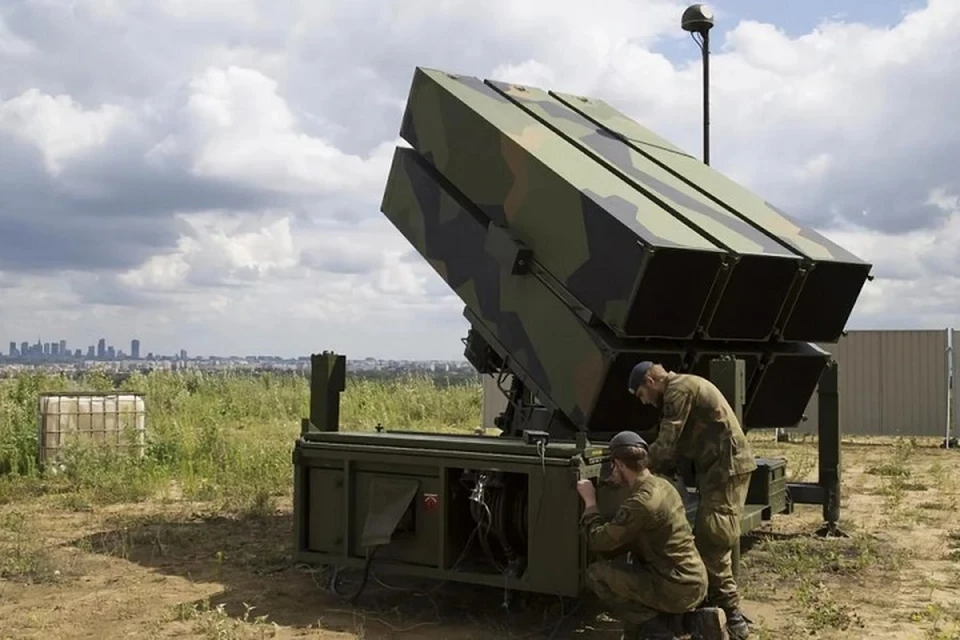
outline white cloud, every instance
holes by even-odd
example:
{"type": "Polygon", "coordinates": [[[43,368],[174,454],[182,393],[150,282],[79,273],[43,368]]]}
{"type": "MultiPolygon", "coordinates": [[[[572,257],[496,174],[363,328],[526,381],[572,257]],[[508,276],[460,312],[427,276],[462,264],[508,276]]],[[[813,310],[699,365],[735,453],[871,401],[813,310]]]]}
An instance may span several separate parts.
{"type": "Polygon", "coordinates": [[[43,94],[35,89],[30,89],[16,97],[0,102],[0,132],[6,132],[34,145],[44,158],[47,170],[53,174],[58,174],[66,161],[77,158],[90,151],[102,148],[132,120],[126,109],[115,105],[107,104],[94,109],[86,109],[79,105],[69,96],[43,94]]]}
{"type": "Polygon", "coordinates": [[[391,155],[392,145],[385,143],[376,147],[367,158],[342,152],[326,140],[306,133],[283,97],[279,96],[277,82],[257,70],[233,66],[225,68],[210,68],[189,82],[189,96],[182,110],[186,132],[165,139],[149,153],[154,157],[173,154],[175,162],[186,162],[197,176],[224,179],[253,184],[269,190],[309,193],[340,191],[367,193],[381,187],[391,155]]]}
{"type": "Polygon", "coordinates": [[[179,216],[187,230],[180,239],[174,252],[151,256],[142,266],[120,274],[117,279],[120,284],[135,290],[160,292],[165,291],[177,291],[188,285],[218,286],[254,281],[296,266],[298,261],[290,226],[290,217],[256,216],[250,218],[224,217],[221,212],[179,216]]]}
{"type": "Polygon", "coordinates": [[[825,233],[832,239],[875,265],[875,280],[866,284],[856,312],[856,325],[878,328],[942,328],[956,324],[960,291],[960,198],[941,187],[930,191],[927,202],[941,210],[944,214],[932,228],[896,233],[883,232],[852,223],[825,233]]]}
{"type": "MultiPolygon", "coordinates": [[[[187,2],[176,0],[132,5],[101,0],[72,13],[49,3],[0,10],[0,319],[5,341],[64,335],[84,345],[107,333],[119,346],[136,333],[149,351],[304,353],[328,347],[359,355],[459,356],[463,332],[462,303],[377,211],[413,70],[417,64],[604,98],[677,144],[700,154],[701,80],[698,51],[677,25],[686,2],[618,0],[603,7],[564,0],[552,3],[382,2],[187,2]],[[40,225],[70,219],[69,233],[48,234],[40,225]],[[45,272],[39,254],[56,266],[45,272]],[[29,252],[17,238],[32,238],[29,252]]],[[[960,2],[933,0],[886,29],[826,19],[810,34],[749,20],[734,25],[720,2],[711,63],[712,165],[876,265],[876,280],[867,284],[850,326],[936,327],[952,324],[960,309],[960,205],[960,129],[951,125],[960,111],[960,92],[953,81],[960,2]]]]}
{"type": "MultiPolygon", "coordinates": [[[[180,215],[182,234],[174,250],[149,257],[140,267],[112,276],[92,276],[83,273],[69,274],[72,290],[57,288],[63,305],[72,294],[106,307],[110,301],[126,309],[140,307],[163,318],[179,315],[183,325],[214,327],[220,322],[254,328],[257,323],[297,322],[321,322],[342,332],[379,318],[385,323],[402,317],[414,322],[416,312],[457,314],[462,306],[447,290],[437,296],[439,277],[421,261],[404,260],[411,250],[386,221],[380,220],[345,229],[306,228],[293,235],[294,216],[287,211],[263,214],[209,212],[180,215]]],[[[229,348],[224,341],[211,346],[222,351],[229,348]]]]}

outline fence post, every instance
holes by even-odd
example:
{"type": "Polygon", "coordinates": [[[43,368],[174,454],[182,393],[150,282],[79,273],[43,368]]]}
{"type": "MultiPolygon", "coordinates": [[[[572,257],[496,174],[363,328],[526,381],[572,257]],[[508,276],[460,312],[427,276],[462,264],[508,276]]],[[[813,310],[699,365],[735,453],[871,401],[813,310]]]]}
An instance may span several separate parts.
{"type": "Polygon", "coordinates": [[[953,422],[955,418],[954,410],[955,404],[953,379],[954,367],[953,367],[955,356],[953,344],[953,340],[954,332],[953,328],[946,328],[946,335],[947,341],[945,362],[946,372],[946,408],[945,435],[944,446],[947,450],[951,448],[951,433],[953,430],[953,422]]]}

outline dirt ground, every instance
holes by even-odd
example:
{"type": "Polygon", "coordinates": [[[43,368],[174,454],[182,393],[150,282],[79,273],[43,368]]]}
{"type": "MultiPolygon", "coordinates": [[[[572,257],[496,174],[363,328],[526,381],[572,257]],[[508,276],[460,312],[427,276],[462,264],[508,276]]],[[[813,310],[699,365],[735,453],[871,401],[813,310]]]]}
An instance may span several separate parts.
{"type": "MultiPolygon", "coordinates": [[[[329,593],[323,572],[290,565],[291,517],[289,500],[281,504],[273,515],[243,518],[221,516],[203,505],[166,502],[92,508],[66,495],[0,505],[0,577],[0,636],[7,638],[424,638],[428,640],[484,638],[618,638],[615,623],[596,616],[588,606],[567,616],[573,603],[549,599],[519,600],[513,611],[503,611],[501,590],[420,585],[380,582],[375,573],[357,608],[329,593]]],[[[879,444],[844,443],[842,530],[850,537],[823,539],[813,534],[821,523],[820,507],[799,505],[792,515],[779,517],[745,540],[741,585],[756,638],[960,638],[960,517],[957,510],[959,452],[892,442],[879,444]]],[[[816,448],[807,444],[776,444],[769,438],[757,446],[762,454],[786,455],[791,472],[807,479],[816,478],[816,448]]],[[[353,574],[339,589],[349,593],[358,579],[353,574]]]]}

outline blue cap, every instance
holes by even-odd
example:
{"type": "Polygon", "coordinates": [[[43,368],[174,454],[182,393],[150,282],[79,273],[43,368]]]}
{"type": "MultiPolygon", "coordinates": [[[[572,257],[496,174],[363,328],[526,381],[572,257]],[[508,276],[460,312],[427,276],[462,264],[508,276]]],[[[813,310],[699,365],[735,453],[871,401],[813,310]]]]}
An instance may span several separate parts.
{"type": "Polygon", "coordinates": [[[650,361],[642,361],[634,366],[629,376],[628,387],[629,393],[636,395],[637,389],[641,384],[645,375],[654,364],[650,361]]]}

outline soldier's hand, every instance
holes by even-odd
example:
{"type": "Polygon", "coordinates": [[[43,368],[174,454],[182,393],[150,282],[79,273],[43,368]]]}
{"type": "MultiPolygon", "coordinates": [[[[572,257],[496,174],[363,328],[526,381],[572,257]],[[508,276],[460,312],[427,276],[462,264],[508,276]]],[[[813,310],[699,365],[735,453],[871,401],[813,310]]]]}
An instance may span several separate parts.
{"type": "Polygon", "coordinates": [[[588,479],[580,479],[577,483],[577,491],[587,505],[595,502],[595,488],[592,482],[588,479]]]}

